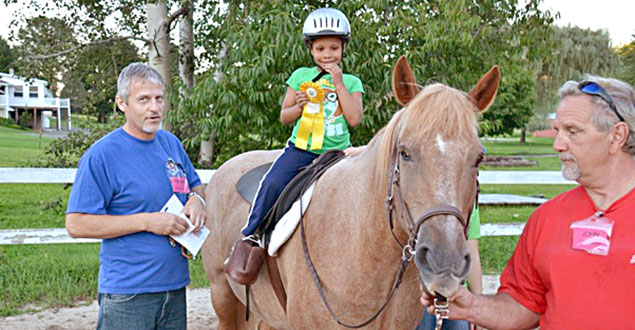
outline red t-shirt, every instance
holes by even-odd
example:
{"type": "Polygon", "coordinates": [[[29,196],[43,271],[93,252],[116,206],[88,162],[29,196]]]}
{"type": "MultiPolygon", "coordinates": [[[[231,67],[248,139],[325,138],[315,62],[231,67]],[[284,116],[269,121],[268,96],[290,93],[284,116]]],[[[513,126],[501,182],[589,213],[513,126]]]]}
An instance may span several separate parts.
{"type": "Polygon", "coordinates": [[[608,256],[595,255],[571,248],[572,232],[569,226],[573,222],[587,218],[598,211],[584,188],[580,186],[558,196],[539,207],[531,216],[520,238],[514,253],[501,276],[501,285],[498,292],[508,294],[521,304],[530,310],[541,315],[540,330],[585,329],[635,329],[635,188],[614,203],[605,211],[606,217],[614,221],[608,256]]]}

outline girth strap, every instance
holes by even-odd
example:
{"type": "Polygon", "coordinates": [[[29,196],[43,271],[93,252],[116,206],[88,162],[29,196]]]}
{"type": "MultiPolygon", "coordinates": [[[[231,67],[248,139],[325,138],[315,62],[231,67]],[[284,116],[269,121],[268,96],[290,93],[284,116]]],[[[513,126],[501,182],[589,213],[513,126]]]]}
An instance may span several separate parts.
{"type": "Polygon", "coordinates": [[[267,265],[267,269],[271,284],[278,300],[286,315],[287,309],[286,310],[287,303],[287,297],[285,289],[281,279],[280,273],[276,257],[267,256],[266,259],[267,265]]]}

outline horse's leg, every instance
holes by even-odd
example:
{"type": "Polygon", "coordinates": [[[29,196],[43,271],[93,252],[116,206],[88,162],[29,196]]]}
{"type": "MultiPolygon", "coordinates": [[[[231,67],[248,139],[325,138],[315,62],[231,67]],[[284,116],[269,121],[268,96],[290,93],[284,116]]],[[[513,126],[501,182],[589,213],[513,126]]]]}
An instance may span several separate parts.
{"type": "Polygon", "coordinates": [[[241,328],[237,326],[245,322],[245,312],[240,313],[239,309],[244,308],[241,302],[237,299],[223,274],[219,274],[219,276],[216,276],[216,281],[212,281],[211,288],[211,299],[213,307],[218,319],[218,326],[217,330],[237,330],[241,328]]]}

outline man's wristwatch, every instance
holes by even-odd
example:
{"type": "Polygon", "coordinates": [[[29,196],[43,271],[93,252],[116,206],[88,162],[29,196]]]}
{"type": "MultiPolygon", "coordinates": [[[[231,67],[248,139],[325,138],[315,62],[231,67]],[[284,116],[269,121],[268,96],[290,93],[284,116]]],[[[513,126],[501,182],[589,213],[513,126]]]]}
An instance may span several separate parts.
{"type": "Polygon", "coordinates": [[[205,206],[205,200],[197,193],[193,191],[191,191],[188,195],[188,200],[193,197],[195,196],[196,197],[202,202],[203,206],[205,206]]]}

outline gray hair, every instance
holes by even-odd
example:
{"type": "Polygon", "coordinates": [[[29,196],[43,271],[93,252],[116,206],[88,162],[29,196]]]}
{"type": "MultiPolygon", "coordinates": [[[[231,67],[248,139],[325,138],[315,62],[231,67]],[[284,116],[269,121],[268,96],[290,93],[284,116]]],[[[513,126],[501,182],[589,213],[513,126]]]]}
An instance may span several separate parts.
{"type": "MultiPolygon", "coordinates": [[[[584,80],[592,81],[600,85],[612,97],[617,110],[624,119],[629,129],[629,135],[623,149],[626,152],[630,154],[635,158],[635,91],[631,85],[617,79],[609,78],[605,78],[597,76],[585,75],[584,80]]],[[[591,114],[591,120],[595,127],[601,132],[607,132],[620,120],[601,97],[592,97],[592,103],[597,106],[591,114]]],[[[569,96],[584,95],[578,88],[578,82],[574,81],[568,81],[559,89],[559,95],[561,99],[569,96]]]]}
{"type": "Polygon", "coordinates": [[[124,100],[125,103],[128,103],[128,97],[130,93],[130,86],[135,81],[142,81],[157,84],[164,88],[164,82],[159,72],[155,69],[146,64],[138,62],[130,64],[122,70],[118,78],[117,85],[117,95],[124,100]]]}

